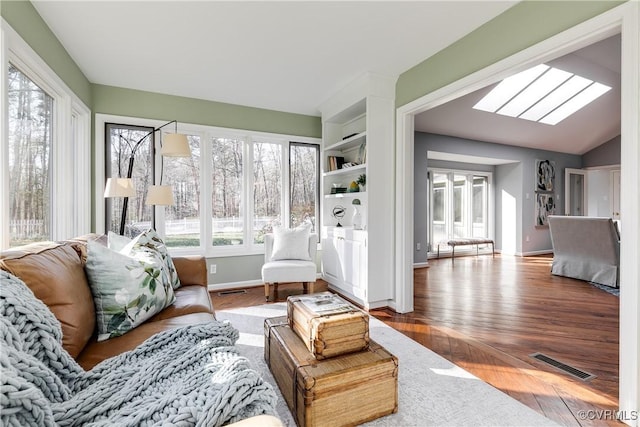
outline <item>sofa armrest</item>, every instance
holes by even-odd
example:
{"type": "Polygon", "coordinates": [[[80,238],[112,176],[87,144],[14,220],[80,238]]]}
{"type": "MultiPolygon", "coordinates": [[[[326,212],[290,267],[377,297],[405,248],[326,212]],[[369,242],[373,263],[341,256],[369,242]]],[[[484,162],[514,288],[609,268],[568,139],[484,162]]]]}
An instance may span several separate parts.
{"type": "Polygon", "coordinates": [[[203,256],[179,256],[177,257],[172,257],[172,259],[179,277],[181,284],[186,285],[198,285],[206,287],[208,286],[208,278],[207,274],[206,261],[203,256]]]}

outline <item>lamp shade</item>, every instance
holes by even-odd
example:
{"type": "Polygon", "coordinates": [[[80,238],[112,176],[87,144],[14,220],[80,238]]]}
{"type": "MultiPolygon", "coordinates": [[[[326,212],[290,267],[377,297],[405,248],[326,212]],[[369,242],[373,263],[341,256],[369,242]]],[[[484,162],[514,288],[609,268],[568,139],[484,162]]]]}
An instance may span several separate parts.
{"type": "Polygon", "coordinates": [[[151,185],[148,190],[146,202],[147,205],[173,205],[174,201],[173,194],[171,186],[167,185],[151,185]]]}
{"type": "Polygon", "coordinates": [[[191,152],[187,137],[185,134],[170,133],[163,137],[161,151],[161,155],[167,157],[191,157],[191,152]]]}
{"type": "Polygon", "coordinates": [[[104,194],[104,198],[113,197],[133,197],[136,195],[135,190],[132,179],[128,178],[108,178],[106,184],[104,194]]]}

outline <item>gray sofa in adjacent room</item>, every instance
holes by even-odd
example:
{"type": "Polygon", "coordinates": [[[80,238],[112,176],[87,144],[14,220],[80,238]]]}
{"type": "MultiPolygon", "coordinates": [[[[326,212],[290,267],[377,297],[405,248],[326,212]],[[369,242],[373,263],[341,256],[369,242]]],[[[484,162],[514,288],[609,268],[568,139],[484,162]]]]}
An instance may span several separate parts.
{"type": "Polygon", "coordinates": [[[616,226],[611,218],[572,216],[549,216],[549,223],[554,254],[552,269],[552,274],[574,278],[609,286],[614,287],[619,287],[620,246],[620,236],[616,226]]]}

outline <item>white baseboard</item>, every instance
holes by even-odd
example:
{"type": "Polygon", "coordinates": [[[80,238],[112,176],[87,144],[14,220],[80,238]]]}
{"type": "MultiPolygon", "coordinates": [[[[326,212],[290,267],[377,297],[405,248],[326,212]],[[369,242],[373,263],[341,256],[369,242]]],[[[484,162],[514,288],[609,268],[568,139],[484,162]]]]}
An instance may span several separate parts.
{"type": "Polygon", "coordinates": [[[429,267],[429,265],[428,261],[426,262],[414,263],[413,266],[414,269],[420,268],[429,267]]]}
{"type": "Polygon", "coordinates": [[[533,251],[518,253],[517,255],[522,257],[539,255],[552,254],[553,252],[553,250],[551,249],[548,249],[544,250],[533,251]]]}
{"type": "MultiPolygon", "coordinates": [[[[256,279],[252,280],[235,282],[231,282],[218,284],[208,284],[208,291],[216,291],[232,289],[254,287],[263,286],[264,282],[260,279],[256,279]]],[[[321,273],[317,273],[317,279],[322,278],[321,273]]]]}
{"type": "Polygon", "coordinates": [[[220,284],[208,284],[208,291],[216,291],[240,288],[254,287],[263,286],[265,283],[260,280],[250,280],[248,281],[232,282],[220,284]]]}

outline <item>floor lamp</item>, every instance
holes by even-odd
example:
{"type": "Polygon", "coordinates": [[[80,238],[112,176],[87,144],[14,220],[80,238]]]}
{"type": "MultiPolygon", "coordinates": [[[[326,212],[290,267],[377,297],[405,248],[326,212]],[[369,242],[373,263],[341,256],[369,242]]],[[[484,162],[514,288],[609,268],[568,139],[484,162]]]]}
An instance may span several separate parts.
{"type": "MultiPolygon", "coordinates": [[[[177,134],[177,121],[173,120],[147,133],[131,147],[131,153],[129,159],[127,174],[126,178],[108,178],[106,183],[104,197],[124,197],[123,205],[122,209],[119,234],[124,236],[129,197],[135,196],[135,190],[132,179],[133,167],[136,154],[142,143],[146,141],[149,136],[171,124],[175,124],[176,128],[176,132],[168,134],[161,141],[161,156],[166,157],[191,157],[191,152],[186,134],[177,134]]],[[[147,204],[154,205],[173,205],[173,194],[170,186],[163,185],[151,185],[148,191],[147,204]]],[[[160,184],[162,184],[162,169],[161,171],[160,184]]]]}

